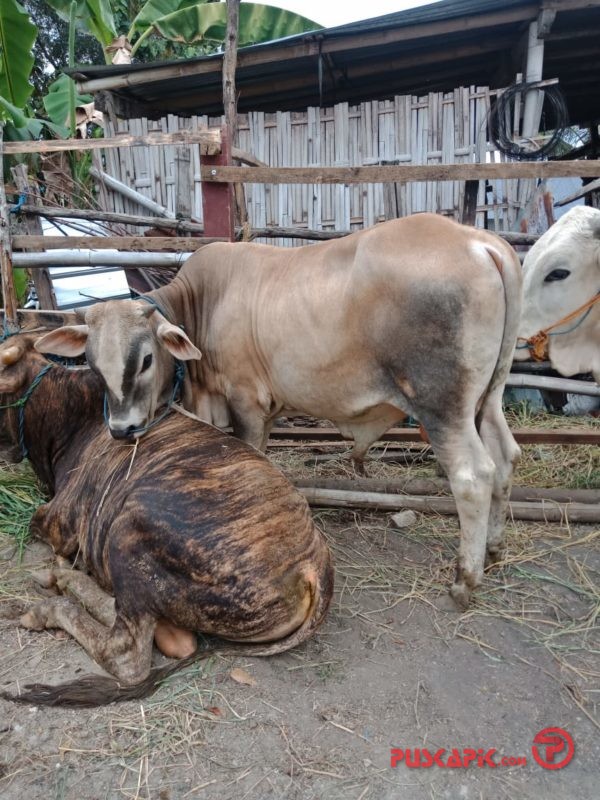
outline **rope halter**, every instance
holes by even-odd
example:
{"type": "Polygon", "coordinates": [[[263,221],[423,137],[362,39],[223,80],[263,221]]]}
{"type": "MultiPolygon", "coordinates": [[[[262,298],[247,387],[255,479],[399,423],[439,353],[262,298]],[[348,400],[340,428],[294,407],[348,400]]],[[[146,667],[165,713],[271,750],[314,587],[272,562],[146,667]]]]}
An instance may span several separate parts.
{"type": "Polygon", "coordinates": [[[517,344],[516,349],[523,349],[528,348],[533,359],[537,361],[543,361],[547,357],[548,351],[549,337],[567,334],[578,328],[585,320],[591,311],[592,307],[598,302],[600,302],[600,291],[595,296],[569,314],[565,316],[558,321],[527,338],[522,337],[518,337],[517,341],[521,341],[525,344],[517,344]],[[554,331],[554,329],[566,323],[570,322],[582,313],[583,315],[576,324],[564,331],[554,331]]]}
{"type": "Polygon", "coordinates": [[[51,363],[45,366],[36,376],[25,392],[22,397],[12,403],[0,406],[0,410],[14,408],[18,408],[18,433],[19,445],[23,458],[28,457],[28,450],[25,444],[25,406],[36,388],[44,377],[54,365],[51,363]]]}

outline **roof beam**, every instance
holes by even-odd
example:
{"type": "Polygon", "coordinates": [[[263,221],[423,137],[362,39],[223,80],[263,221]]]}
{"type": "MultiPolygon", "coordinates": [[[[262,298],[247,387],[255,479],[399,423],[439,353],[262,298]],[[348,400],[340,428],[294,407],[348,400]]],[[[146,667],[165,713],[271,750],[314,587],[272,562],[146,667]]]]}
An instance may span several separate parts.
{"type": "MultiPolygon", "coordinates": [[[[469,32],[495,26],[535,20],[539,11],[538,3],[532,3],[521,7],[439,21],[359,34],[350,34],[328,38],[317,33],[305,35],[300,43],[294,44],[290,41],[280,45],[273,44],[263,47],[242,48],[238,54],[238,73],[246,67],[276,62],[286,61],[342,51],[347,51],[451,34],[469,32]]],[[[134,71],[124,74],[88,80],[78,81],[78,90],[83,93],[92,93],[102,90],[114,90],[173,78],[214,73],[220,74],[222,69],[222,56],[216,56],[191,64],[181,64],[134,71]]]]}

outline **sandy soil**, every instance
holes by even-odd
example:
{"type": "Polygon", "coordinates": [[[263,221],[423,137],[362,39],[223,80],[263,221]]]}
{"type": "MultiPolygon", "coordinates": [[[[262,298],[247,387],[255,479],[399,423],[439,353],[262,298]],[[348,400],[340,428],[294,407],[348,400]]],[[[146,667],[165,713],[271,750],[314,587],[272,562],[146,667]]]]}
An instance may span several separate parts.
{"type": "MultiPolygon", "coordinates": [[[[600,743],[597,702],[600,698],[599,611],[600,530],[591,526],[566,527],[548,524],[509,524],[509,563],[490,572],[471,609],[460,615],[446,599],[457,539],[456,520],[420,516],[416,525],[402,532],[392,529],[388,515],[329,511],[315,514],[334,549],[337,569],[336,594],[328,620],[313,640],[294,651],[269,660],[212,658],[177,675],[148,700],[83,711],[25,707],[0,699],[0,796],[6,800],[130,798],[248,800],[263,798],[353,800],[531,798],[589,800],[598,797],[600,743]],[[460,768],[389,766],[391,748],[447,749],[496,749],[495,757],[526,757],[526,765],[460,768]],[[563,727],[574,739],[575,756],[563,770],[545,770],[532,759],[533,737],[545,727],[563,727]],[[255,680],[255,686],[236,683],[229,673],[240,666],[255,680]]],[[[96,669],[75,642],[57,632],[32,633],[16,626],[17,611],[37,596],[27,572],[48,560],[49,554],[39,542],[30,544],[20,564],[9,536],[0,536],[0,685],[6,691],[33,680],[61,681],[96,669]]],[[[282,450],[273,456],[293,472],[282,450]]]]}

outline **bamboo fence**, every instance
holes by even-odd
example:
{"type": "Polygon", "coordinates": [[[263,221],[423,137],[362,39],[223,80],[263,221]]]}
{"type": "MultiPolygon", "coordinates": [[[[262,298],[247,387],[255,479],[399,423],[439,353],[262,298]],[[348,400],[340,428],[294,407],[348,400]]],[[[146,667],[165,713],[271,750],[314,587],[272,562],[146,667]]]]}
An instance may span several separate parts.
{"type": "MultiPolygon", "coordinates": [[[[505,158],[490,145],[486,119],[495,94],[486,87],[468,87],[445,93],[432,93],[424,97],[398,96],[391,100],[366,102],[354,107],[342,102],[330,108],[309,108],[304,112],[249,113],[239,115],[239,147],[271,167],[338,167],[392,165],[430,165],[503,162],[505,158]]],[[[244,190],[251,228],[279,227],[345,231],[363,228],[383,220],[426,210],[460,218],[465,188],[464,181],[440,182],[432,180],[412,183],[316,184],[290,185],[247,183],[244,190]]],[[[103,168],[106,172],[177,215],[190,215],[197,221],[203,220],[200,159],[197,147],[165,145],[161,148],[122,148],[105,152],[103,168]]],[[[476,224],[501,231],[514,230],[520,213],[535,189],[535,179],[499,179],[479,183],[476,224]]],[[[136,136],[221,127],[222,117],[197,116],[182,118],[171,115],[158,120],[138,119],[122,120],[108,125],[107,136],[127,135],[136,136]]],[[[107,210],[133,214],[140,212],[138,204],[102,187],[102,204],[107,210]]],[[[283,239],[272,243],[299,244],[283,239]]]]}

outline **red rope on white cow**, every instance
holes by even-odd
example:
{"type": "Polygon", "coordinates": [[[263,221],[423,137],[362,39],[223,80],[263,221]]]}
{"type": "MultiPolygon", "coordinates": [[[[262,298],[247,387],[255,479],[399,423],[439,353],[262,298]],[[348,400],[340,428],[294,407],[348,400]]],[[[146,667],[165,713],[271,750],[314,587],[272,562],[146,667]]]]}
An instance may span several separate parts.
{"type": "Polygon", "coordinates": [[[526,346],[530,351],[531,356],[534,360],[543,361],[547,357],[549,336],[565,334],[575,330],[584,320],[594,304],[600,301],[600,292],[588,301],[555,323],[541,330],[537,333],[527,338],[522,337],[518,337],[518,341],[524,341],[525,345],[517,345],[517,349],[524,349],[526,346]],[[553,334],[550,332],[561,325],[569,322],[574,319],[583,312],[587,312],[575,326],[567,331],[563,331],[553,334]]]}

